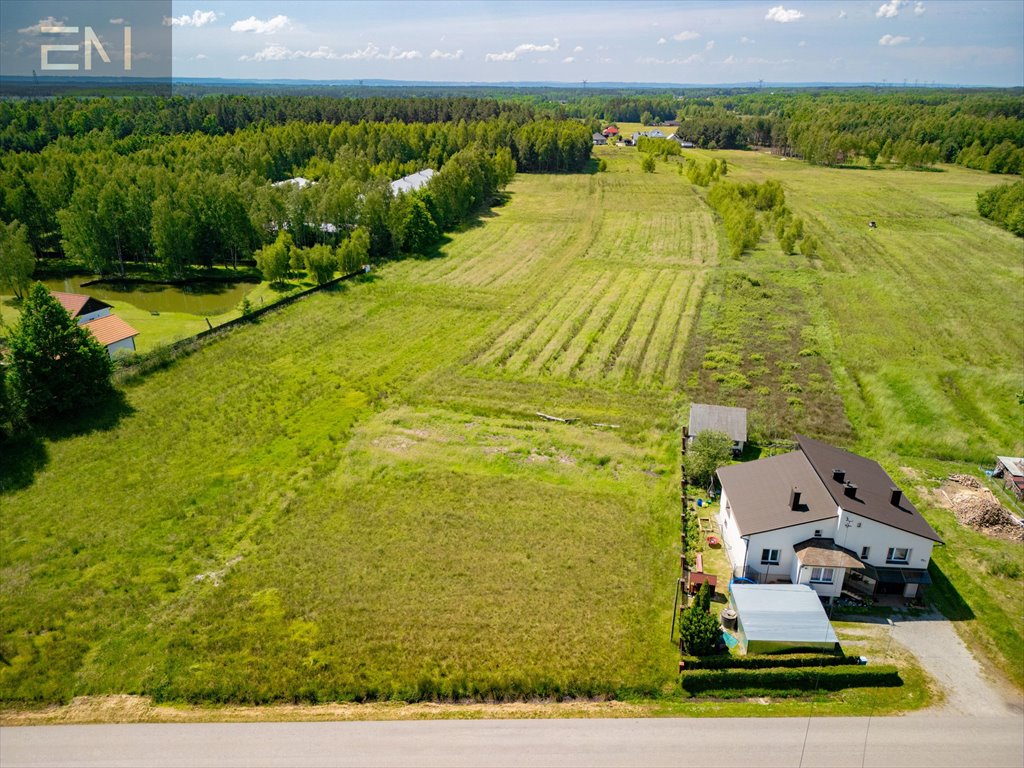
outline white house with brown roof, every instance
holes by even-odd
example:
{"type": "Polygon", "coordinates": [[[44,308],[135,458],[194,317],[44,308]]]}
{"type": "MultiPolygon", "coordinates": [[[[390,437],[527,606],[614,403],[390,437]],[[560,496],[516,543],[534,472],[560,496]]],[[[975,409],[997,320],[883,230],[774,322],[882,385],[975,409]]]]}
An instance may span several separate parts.
{"type": "Polygon", "coordinates": [[[724,544],[736,575],[761,583],[778,582],[808,585],[823,597],[837,597],[844,588],[870,594],[896,594],[914,598],[920,586],[931,583],[927,570],[934,545],[944,543],[877,462],[798,434],[798,450],[778,456],[720,468],[716,473],[723,489],[718,519],[724,544]]]}
{"type": "Polygon", "coordinates": [[[78,324],[88,329],[101,345],[105,347],[110,357],[114,357],[120,350],[136,351],[134,337],[140,333],[122,319],[111,313],[112,306],[102,301],[86,295],[51,291],[52,295],[78,324]]]}

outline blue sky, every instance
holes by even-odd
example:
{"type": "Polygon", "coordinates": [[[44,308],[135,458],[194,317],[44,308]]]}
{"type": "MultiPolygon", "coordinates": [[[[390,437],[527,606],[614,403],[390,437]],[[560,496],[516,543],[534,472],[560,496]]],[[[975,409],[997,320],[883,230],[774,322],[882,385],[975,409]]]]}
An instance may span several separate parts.
{"type": "Polygon", "coordinates": [[[803,0],[656,2],[618,0],[614,2],[339,2],[295,0],[225,1],[173,0],[168,21],[173,34],[174,76],[261,79],[385,79],[482,82],[520,81],[729,83],[762,80],[773,82],[912,82],[1007,86],[1024,84],[1024,0],[850,0],[843,2],[803,0]]]}

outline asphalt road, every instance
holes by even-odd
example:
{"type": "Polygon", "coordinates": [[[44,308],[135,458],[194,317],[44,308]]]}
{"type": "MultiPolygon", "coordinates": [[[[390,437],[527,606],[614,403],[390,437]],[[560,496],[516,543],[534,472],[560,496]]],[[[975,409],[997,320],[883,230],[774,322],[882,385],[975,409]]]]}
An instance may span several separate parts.
{"type": "Polygon", "coordinates": [[[974,717],[938,716],[909,718],[872,718],[521,720],[227,724],[169,724],[44,726],[0,729],[0,767],[28,766],[153,767],[210,766],[527,766],[695,766],[772,768],[776,766],[929,766],[980,766],[991,768],[1024,766],[1024,719],[1013,716],[974,717]]]}

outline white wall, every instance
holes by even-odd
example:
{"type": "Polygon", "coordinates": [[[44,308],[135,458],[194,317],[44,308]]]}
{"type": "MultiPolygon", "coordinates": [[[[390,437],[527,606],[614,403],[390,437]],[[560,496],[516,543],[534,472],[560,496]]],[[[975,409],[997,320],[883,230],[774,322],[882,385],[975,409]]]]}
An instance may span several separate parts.
{"type": "Polygon", "coordinates": [[[721,496],[720,510],[717,521],[722,535],[722,541],[734,570],[734,575],[742,575],[742,566],[746,559],[747,545],[746,541],[741,538],[732,511],[731,505],[726,494],[723,489],[721,496]]]}
{"type": "Polygon", "coordinates": [[[856,556],[860,557],[865,546],[871,548],[867,558],[860,558],[874,567],[899,567],[917,569],[927,569],[935,542],[926,538],[885,525],[849,512],[844,512],[842,520],[835,537],[836,543],[854,552],[856,556]],[[887,563],[886,556],[888,548],[910,548],[909,562],[905,564],[887,563]],[[849,527],[845,524],[847,520],[851,521],[849,527]]]}
{"type": "Polygon", "coordinates": [[[135,351],[134,336],[126,339],[116,342],[107,346],[107,350],[110,357],[114,358],[117,352],[124,350],[131,352],[135,351]]]}
{"type": "Polygon", "coordinates": [[[841,594],[846,568],[834,568],[833,579],[831,583],[811,583],[812,566],[801,566],[795,562],[792,577],[793,584],[805,584],[815,591],[821,597],[837,597],[841,594]]]}
{"type": "Polygon", "coordinates": [[[110,314],[110,308],[102,308],[102,309],[76,317],[76,322],[80,325],[95,319],[107,316],[110,314]]]}
{"type": "Polygon", "coordinates": [[[769,581],[787,577],[795,584],[798,564],[794,550],[796,544],[813,537],[816,531],[820,531],[823,538],[834,538],[836,529],[836,519],[825,519],[749,536],[746,564],[749,568],[760,574],[766,574],[769,581]],[[762,549],[779,549],[780,561],[777,565],[761,565],[762,549]]]}

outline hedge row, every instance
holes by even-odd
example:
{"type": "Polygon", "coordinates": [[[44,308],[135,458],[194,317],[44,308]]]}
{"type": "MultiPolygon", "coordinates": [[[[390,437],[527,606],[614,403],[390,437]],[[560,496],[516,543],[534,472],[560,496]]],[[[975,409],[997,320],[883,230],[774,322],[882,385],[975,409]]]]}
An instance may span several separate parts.
{"type": "Polygon", "coordinates": [[[784,656],[760,655],[737,656],[731,655],[709,656],[700,657],[694,656],[683,656],[684,668],[688,670],[758,669],[773,668],[823,667],[853,665],[859,664],[859,657],[831,654],[788,654],[784,656]]]}
{"type": "Polygon", "coordinates": [[[721,670],[696,670],[683,675],[681,681],[682,689],[691,694],[719,690],[742,689],[766,689],[814,691],[834,691],[852,687],[895,687],[903,685],[895,666],[886,666],[868,667],[854,666],[753,670],[749,669],[721,670]]]}

